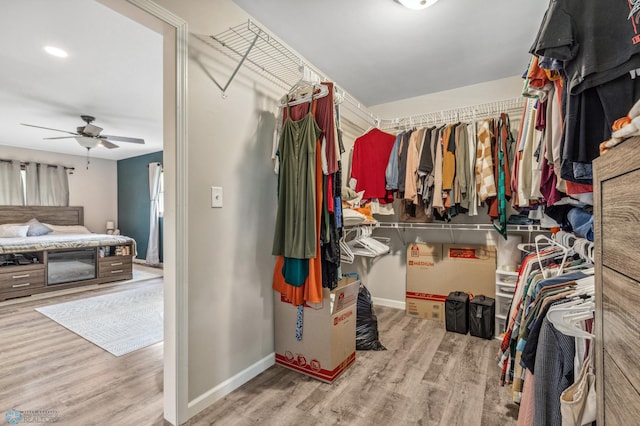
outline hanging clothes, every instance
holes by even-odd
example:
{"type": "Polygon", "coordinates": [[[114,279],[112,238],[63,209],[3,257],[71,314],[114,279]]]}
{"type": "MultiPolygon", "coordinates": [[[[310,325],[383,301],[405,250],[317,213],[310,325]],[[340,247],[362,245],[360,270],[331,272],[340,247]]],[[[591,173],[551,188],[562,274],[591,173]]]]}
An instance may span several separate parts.
{"type": "Polygon", "coordinates": [[[616,119],[626,113],[640,95],[640,80],[636,78],[636,71],[640,66],[640,29],[637,24],[640,13],[634,2],[613,2],[605,3],[595,0],[587,0],[582,2],[554,1],[550,3],[530,52],[541,58],[540,67],[554,66],[547,59],[556,60],[564,79],[563,94],[564,128],[562,146],[562,161],[561,176],[568,181],[590,185],[592,180],[591,162],[599,155],[598,144],[611,136],[611,126],[616,119]]]}
{"type": "Polygon", "coordinates": [[[409,139],[407,150],[407,156],[405,176],[405,189],[403,198],[414,204],[418,204],[418,176],[417,172],[419,164],[420,145],[424,135],[425,129],[419,129],[414,131],[409,139]]]}
{"type": "Polygon", "coordinates": [[[392,135],[373,127],[373,129],[356,139],[354,143],[351,172],[351,177],[355,182],[355,192],[364,191],[363,199],[368,200],[377,199],[384,204],[393,202],[393,198],[392,191],[386,189],[385,173],[389,159],[396,137],[392,135]]]}
{"type": "Polygon", "coordinates": [[[495,176],[497,176],[497,197],[491,200],[489,207],[489,216],[494,218],[494,225],[496,229],[506,240],[507,237],[507,203],[511,198],[512,195],[510,183],[511,179],[510,172],[510,166],[508,160],[508,154],[509,148],[514,142],[511,137],[509,115],[502,113],[497,121],[495,126],[496,142],[496,148],[494,156],[495,166],[495,176]]]}
{"type": "MultiPolygon", "coordinates": [[[[322,280],[322,269],[321,260],[317,257],[309,259],[309,272],[304,282],[301,286],[293,286],[286,282],[282,271],[285,260],[283,256],[278,256],[274,267],[273,282],[273,289],[283,295],[288,301],[294,305],[300,305],[306,302],[313,303],[320,303],[323,301],[322,280]]],[[[321,224],[323,175],[321,169],[321,155],[319,150],[316,150],[316,160],[315,191],[316,198],[315,203],[315,216],[316,220],[315,224],[316,234],[315,240],[316,248],[319,253],[320,239],[319,233],[321,224]]]]}
{"type": "MultiPolygon", "coordinates": [[[[568,249],[550,240],[554,245],[526,256],[522,263],[508,319],[508,327],[501,344],[500,361],[502,368],[501,383],[511,385],[514,401],[521,406],[517,424],[523,426],[573,424],[563,417],[574,415],[561,408],[561,396],[579,377],[583,361],[589,352],[586,343],[574,336],[589,334],[562,328],[549,313],[561,309],[567,312],[590,312],[592,317],[594,307],[593,298],[595,283],[592,265],[581,266],[584,260],[568,256],[568,249]]],[[[593,320],[585,317],[582,327],[590,329],[593,320]]]]}
{"type": "Polygon", "coordinates": [[[278,182],[278,206],[276,218],[276,226],[272,254],[299,259],[307,259],[316,257],[315,231],[316,210],[315,212],[316,187],[314,183],[316,172],[316,154],[318,141],[321,131],[313,116],[312,110],[313,100],[308,104],[308,112],[302,119],[295,121],[291,118],[289,109],[283,128],[278,150],[280,159],[280,170],[278,182]]]}
{"type": "Polygon", "coordinates": [[[497,195],[496,185],[493,170],[493,164],[491,144],[492,134],[491,121],[486,119],[481,122],[478,131],[478,138],[476,158],[476,167],[475,171],[476,179],[476,186],[479,200],[483,202],[489,198],[497,195]]]}

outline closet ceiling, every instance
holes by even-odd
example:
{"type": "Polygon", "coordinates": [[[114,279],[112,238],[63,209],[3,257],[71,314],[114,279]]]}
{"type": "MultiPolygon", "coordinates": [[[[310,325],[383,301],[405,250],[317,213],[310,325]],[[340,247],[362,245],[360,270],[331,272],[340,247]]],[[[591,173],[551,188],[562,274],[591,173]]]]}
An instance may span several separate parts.
{"type": "Polygon", "coordinates": [[[233,0],[268,29],[364,104],[370,106],[473,84],[522,74],[530,59],[528,53],[548,5],[548,1],[532,0],[521,1],[505,0],[441,0],[432,7],[418,11],[410,10],[391,0],[324,0],[320,2],[292,0],[233,0]]]}
{"type": "Polygon", "coordinates": [[[103,134],[145,139],[145,145],[118,142],[118,149],[95,148],[91,150],[91,157],[116,160],[162,150],[162,36],[94,1],[80,0],[15,0],[2,2],[0,17],[0,122],[0,144],[83,156],[87,152],[73,139],[43,140],[44,137],[70,136],[63,133],[21,126],[21,122],[70,131],[84,124],[79,115],[84,114],[96,116],[95,125],[103,128],[103,134]],[[65,59],[57,58],[44,53],[43,46],[49,44],[65,49],[70,55],[65,59]]]}

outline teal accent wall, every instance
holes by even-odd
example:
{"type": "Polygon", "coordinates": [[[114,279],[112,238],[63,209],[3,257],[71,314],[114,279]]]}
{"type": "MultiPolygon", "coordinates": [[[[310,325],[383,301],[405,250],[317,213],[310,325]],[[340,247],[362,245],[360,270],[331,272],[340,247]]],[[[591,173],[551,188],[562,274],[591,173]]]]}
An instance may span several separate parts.
{"type": "MultiPolygon", "coordinates": [[[[148,164],[154,162],[163,162],[163,151],[117,161],[118,197],[118,213],[117,224],[122,234],[134,238],[137,244],[137,259],[145,259],[148,242],[150,205],[149,194],[148,164]]],[[[163,261],[162,244],[162,238],[163,224],[161,218],[160,227],[160,261],[163,261]]]]}

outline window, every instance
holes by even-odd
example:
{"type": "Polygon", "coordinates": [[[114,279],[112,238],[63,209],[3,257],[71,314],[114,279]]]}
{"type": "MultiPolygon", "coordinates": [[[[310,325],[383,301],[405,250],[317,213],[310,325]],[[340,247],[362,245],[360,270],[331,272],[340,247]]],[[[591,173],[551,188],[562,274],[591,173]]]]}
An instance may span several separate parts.
{"type": "Polygon", "coordinates": [[[159,217],[163,217],[164,209],[164,171],[160,171],[160,181],[158,199],[158,215],[159,217]]]}

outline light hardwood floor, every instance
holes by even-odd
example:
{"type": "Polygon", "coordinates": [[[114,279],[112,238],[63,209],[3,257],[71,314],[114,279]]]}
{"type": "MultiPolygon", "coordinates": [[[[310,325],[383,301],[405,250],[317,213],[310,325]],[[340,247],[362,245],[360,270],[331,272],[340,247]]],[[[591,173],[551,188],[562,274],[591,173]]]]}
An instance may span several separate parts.
{"type": "Polygon", "coordinates": [[[102,286],[98,288],[63,295],[40,298],[29,297],[0,303],[0,424],[4,424],[6,412],[11,409],[26,411],[54,411],[59,425],[163,425],[162,387],[163,377],[163,344],[159,343],[119,357],[115,356],[87,341],[34,310],[38,307],[139,287],[162,284],[162,278],[135,283],[102,286]]]}
{"type": "MultiPolygon", "coordinates": [[[[380,342],[387,347],[386,351],[359,351],[354,365],[331,386],[276,365],[191,419],[187,425],[442,425],[510,425],[516,423],[517,406],[510,402],[511,395],[507,388],[498,386],[499,373],[495,360],[499,342],[446,332],[440,323],[408,317],[403,311],[384,307],[375,307],[379,323],[380,342]]],[[[0,419],[4,419],[7,410],[56,410],[60,425],[162,425],[162,366],[163,349],[162,342],[117,358],[34,311],[35,307],[121,290],[125,287],[110,286],[79,293],[0,305],[0,419]]],[[[158,280],[129,284],[126,288],[158,284],[158,280]]]]}
{"type": "Polygon", "coordinates": [[[326,384],[276,365],[191,419],[187,425],[367,425],[516,425],[517,406],[511,402],[511,395],[508,388],[498,386],[499,370],[495,360],[499,345],[498,340],[485,340],[470,336],[446,332],[443,325],[436,322],[406,316],[404,311],[376,306],[381,344],[387,347],[386,351],[358,351],[354,365],[332,384],[326,384]]]}

